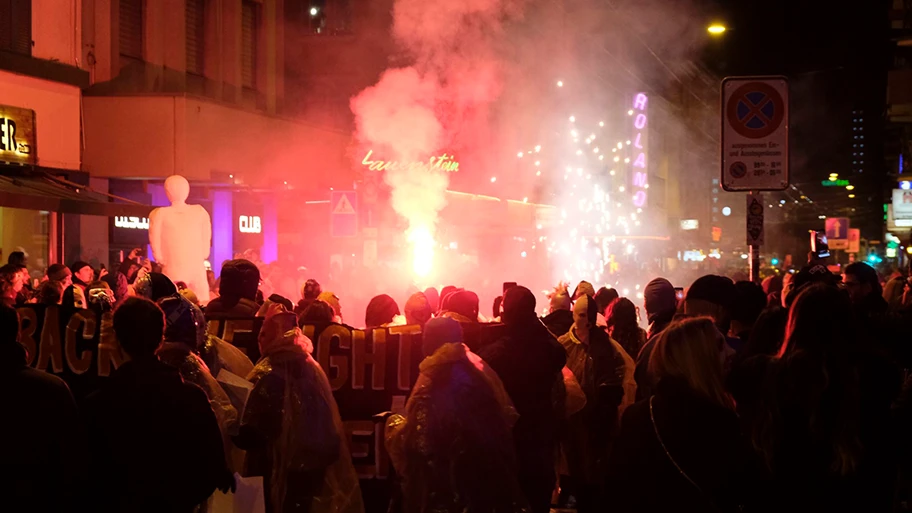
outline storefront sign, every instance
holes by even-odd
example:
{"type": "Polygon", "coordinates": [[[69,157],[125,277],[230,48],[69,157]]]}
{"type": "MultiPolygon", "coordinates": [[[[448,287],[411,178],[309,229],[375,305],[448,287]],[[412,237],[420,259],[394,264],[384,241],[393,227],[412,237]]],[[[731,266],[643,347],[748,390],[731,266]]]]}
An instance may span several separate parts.
{"type": "Polygon", "coordinates": [[[393,170],[404,169],[412,170],[416,169],[425,171],[438,170],[449,172],[457,172],[459,167],[459,162],[454,160],[456,156],[450,155],[445,153],[439,156],[431,157],[425,162],[420,161],[410,162],[371,160],[373,151],[369,150],[362,161],[362,165],[373,171],[393,170]]]}
{"type": "Polygon", "coordinates": [[[894,189],[892,193],[892,204],[893,216],[895,220],[912,220],[912,190],[894,189]]]}
{"type": "Polygon", "coordinates": [[[15,107],[0,105],[0,162],[20,164],[35,164],[37,159],[35,128],[35,114],[33,110],[15,107]]]}
{"type": "Polygon", "coordinates": [[[686,219],[680,221],[680,226],[681,230],[695,230],[699,228],[699,221],[696,219],[686,219]]]}
{"type": "Polygon", "coordinates": [[[239,230],[241,233],[254,234],[258,234],[262,233],[262,224],[260,216],[251,216],[241,215],[239,218],[239,230]]]}
{"type": "Polygon", "coordinates": [[[836,180],[825,180],[821,181],[821,184],[826,187],[831,187],[840,186],[844,187],[850,185],[849,180],[845,179],[838,179],[836,180]]]}
{"type": "Polygon", "coordinates": [[[149,230],[149,219],[147,218],[120,216],[115,216],[114,221],[114,226],[117,228],[144,230],[149,230]]]}

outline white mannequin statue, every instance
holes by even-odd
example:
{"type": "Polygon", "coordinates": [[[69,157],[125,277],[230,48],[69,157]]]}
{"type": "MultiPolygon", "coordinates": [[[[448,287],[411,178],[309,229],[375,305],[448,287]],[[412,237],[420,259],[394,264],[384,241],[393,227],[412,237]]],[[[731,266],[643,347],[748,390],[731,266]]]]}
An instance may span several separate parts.
{"type": "Polygon", "coordinates": [[[182,175],[172,175],[165,180],[164,187],[172,206],[153,209],[150,215],[149,222],[150,243],[155,261],[161,265],[164,273],[174,282],[183,281],[205,303],[209,296],[209,287],[204,262],[209,256],[211,241],[211,221],[208,213],[201,205],[190,205],[186,203],[189,193],[189,183],[182,175]]]}

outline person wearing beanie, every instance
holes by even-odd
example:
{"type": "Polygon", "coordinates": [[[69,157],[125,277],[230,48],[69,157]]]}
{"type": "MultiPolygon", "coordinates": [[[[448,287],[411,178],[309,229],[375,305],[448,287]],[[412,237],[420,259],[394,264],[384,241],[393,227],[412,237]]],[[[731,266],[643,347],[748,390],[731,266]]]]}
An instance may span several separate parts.
{"type": "MultiPolygon", "coordinates": [[[[586,397],[586,405],[568,418],[568,432],[563,447],[569,473],[566,479],[561,479],[562,486],[566,482],[569,493],[576,497],[578,510],[582,512],[601,511],[605,509],[604,498],[599,494],[602,466],[607,459],[611,441],[616,435],[621,406],[625,398],[625,377],[628,369],[632,388],[634,360],[624,357],[624,350],[611,339],[604,330],[597,326],[598,305],[592,296],[581,296],[573,306],[574,323],[570,330],[558,340],[567,352],[567,365],[580,385],[586,397]]],[[[635,391],[633,387],[628,394],[626,404],[632,403],[635,391]]]]}
{"type": "Polygon", "coordinates": [[[53,264],[49,266],[46,273],[48,281],[57,281],[63,283],[65,287],[67,287],[72,284],[72,273],[67,266],[57,263],[59,264],[53,264]]]}
{"type": "Polygon", "coordinates": [[[294,313],[300,318],[301,315],[312,302],[317,300],[322,292],[322,286],[314,279],[308,279],[303,286],[301,290],[301,295],[302,299],[298,302],[294,309],[294,313]]]}
{"type": "Polygon", "coordinates": [[[433,310],[425,294],[421,292],[416,292],[409,298],[404,307],[404,314],[408,325],[418,325],[424,328],[426,324],[431,318],[433,314],[433,310]]]}
{"type": "Polygon", "coordinates": [[[498,373],[520,416],[513,430],[518,466],[518,478],[532,513],[549,513],[552,492],[555,482],[554,455],[558,441],[560,419],[555,415],[552,394],[555,384],[562,379],[562,370],[566,362],[566,352],[536,315],[536,298],[527,287],[515,286],[505,291],[503,305],[504,337],[479,349],[478,354],[498,373]]]}
{"type": "Polygon", "coordinates": [[[85,286],[94,280],[95,272],[89,263],[82,261],[76,261],[70,267],[72,274],[73,283],[79,286],[84,290],[85,286]]]}
{"type": "Polygon", "coordinates": [[[209,302],[206,308],[207,315],[216,315],[228,317],[254,317],[261,306],[256,301],[259,290],[260,278],[260,271],[252,262],[242,259],[227,261],[223,266],[220,278],[219,291],[219,297],[209,302]]]}
{"type": "Polygon", "coordinates": [[[480,305],[478,296],[473,292],[460,289],[448,295],[441,315],[452,318],[462,323],[477,323],[480,305]]]}
{"type": "Polygon", "coordinates": [[[343,323],[342,313],[340,299],[333,291],[323,291],[318,296],[317,300],[324,302],[330,306],[331,306],[334,314],[333,318],[333,322],[339,323],[343,323]]]}
{"type": "Polygon", "coordinates": [[[644,306],[648,319],[647,342],[637,355],[630,355],[636,358],[635,380],[637,385],[636,400],[645,399],[652,395],[655,385],[648,371],[648,364],[658,337],[671,322],[675,315],[677,308],[677,298],[674,286],[665,278],[655,278],[648,283],[644,289],[644,306]]]}
{"type": "Polygon", "coordinates": [[[366,309],[365,318],[365,327],[368,329],[388,326],[392,324],[396,317],[400,315],[400,311],[394,299],[390,295],[383,294],[375,297],[370,301],[366,309]]]}
{"type": "Polygon", "coordinates": [[[428,301],[432,311],[436,313],[439,310],[440,294],[435,287],[428,287],[424,292],[425,297],[428,301]]]}
{"type": "Polygon", "coordinates": [[[563,336],[570,330],[574,320],[573,314],[571,310],[572,306],[571,299],[566,284],[561,283],[549,295],[550,306],[548,314],[541,320],[544,324],[555,337],[559,338],[563,336]]]}
{"type": "Polygon", "coordinates": [[[403,511],[521,511],[526,502],[516,476],[516,456],[511,438],[511,427],[516,419],[516,413],[496,373],[462,343],[463,337],[461,324],[453,319],[441,317],[428,320],[423,333],[423,350],[425,357],[419,367],[420,373],[406,406],[404,415],[392,415],[387,421],[386,446],[394,467],[401,478],[403,511]]]}

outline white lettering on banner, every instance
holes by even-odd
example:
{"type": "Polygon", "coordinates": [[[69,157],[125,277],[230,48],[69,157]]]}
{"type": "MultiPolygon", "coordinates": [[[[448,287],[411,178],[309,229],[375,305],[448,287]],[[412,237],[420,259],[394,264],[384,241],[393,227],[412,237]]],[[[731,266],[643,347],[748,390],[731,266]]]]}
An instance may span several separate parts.
{"type": "Polygon", "coordinates": [[[114,219],[115,227],[120,228],[149,230],[149,219],[144,217],[122,216],[115,216],[114,219]]]}
{"type": "Polygon", "coordinates": [[[247,216],[243,215],[239,217],[239,230],[241,233],[258,234],[262,232],[262,227],[261,218],[258,216],[247,216]]]}
{"type": "Polygon", "coordinates": [[[635,189],[633,192],[632,200],[635,207],[643,207],[647,201],[648,177],[647,167],[648,139],[646,129],[648,120],[646,110],[648,101],[648,97],[643,93],[639,93],[635,97],[633,104],[634,109],[640,111],[636,116],[633,123],[635,130],[634,143],[634,147],[640,151],[633,163],[633,167],[638,168],[640,171],[634,171],[632,183],[635,189]]]}

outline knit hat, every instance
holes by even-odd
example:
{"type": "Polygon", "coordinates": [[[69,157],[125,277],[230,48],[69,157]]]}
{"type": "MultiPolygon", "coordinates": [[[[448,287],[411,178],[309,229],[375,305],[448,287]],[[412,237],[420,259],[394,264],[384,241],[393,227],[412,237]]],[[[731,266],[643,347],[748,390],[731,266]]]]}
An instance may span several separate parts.
{"type": "Polygon", "coordinates": [[[48,281],[64,281],[67,276],[71,276],[72,274],[71,270],[64,265],[59,263],[57,264],[53,264],[48,267],[47,271],[48,281]]]}
{"type": "Polygon", "coordinates": [[[441,317],[429,320],[426,324],[423,330],[423,351],[425,356],[429,356],[441,346],[448,343],[461,343],[463,340],[463,331],[459,322],[449,318],[441,317]]]}
{"type": "Polygon", "coordinates": [[[473,292],[464,290],[460,290],[451,294],[447,299],[446,310],[452,312],[456,313],[473,321],[477,320],[480,306],[478,295],[473,292]]]}
{"type": "Polygon", "coordinates": [[[400,314],[398,306],[392,297],[384,294],[373,297],[366,308],[365,323],[366,328],[380,327],[393,321],[394,317],[400,314]]]}
{"type": "Polygon", "coordinates": [[[330,291],[324,291],[319,294],[316,300],[322,301],[330,305],[333,310],[335,315],[341,317],[341,307],[339,297],[330,291]]]}
{"type": "Polygon", "coordinates": [[[83,261],[75,261],[70,267],[71,272],[75,275],[76,274],[86,267],[90,267],[92,266],[88,263],[83,261]]]}
{"type": "Polygon", "coordinates": [[[411,324],[425,325],[431,317],[433,313],[432,307],[424,293],[420,292],[416,292],[408,299],[404,307],[404,312],[407,322],[411,324]]]}
{"type": "Polygon", "coordinates": [[[647,315],[658,313],[673,312],[677,306],[676,292],[672,284],[666,278],[655,278],[648,283],[644,289],[644,305],[647,315]]]}
{"type": "Polygon", "coordinates": [[[731,308],[736,296],[736,292],[734,284],[729,278],[723,276],[713,275],[707,275],[697,279],[690,287],[687,291],[685,300],[702,300],[727,308],[731,308]]]}

